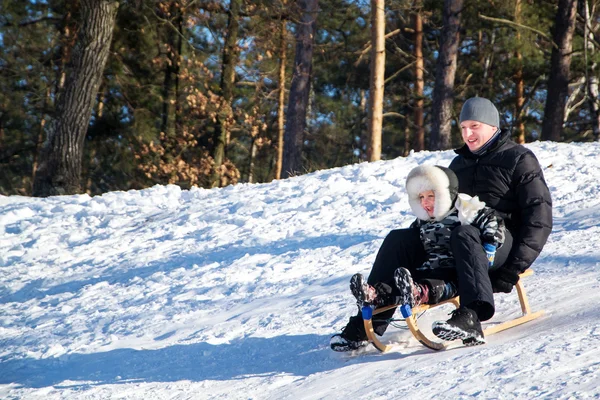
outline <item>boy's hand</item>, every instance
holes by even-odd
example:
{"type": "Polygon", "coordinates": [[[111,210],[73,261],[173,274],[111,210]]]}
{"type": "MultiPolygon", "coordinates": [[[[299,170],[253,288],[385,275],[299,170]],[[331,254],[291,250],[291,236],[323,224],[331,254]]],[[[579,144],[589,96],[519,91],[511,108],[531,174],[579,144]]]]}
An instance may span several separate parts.
{"type": "Polygon", "coordinates": [[[477,227],[480,231],[484,242],[495,243],[499,248],[504,242],[504,220],[498,215],[494,209],[488,208],[486,207],[480,211],[473,222],[473,225],[477,227]]]}

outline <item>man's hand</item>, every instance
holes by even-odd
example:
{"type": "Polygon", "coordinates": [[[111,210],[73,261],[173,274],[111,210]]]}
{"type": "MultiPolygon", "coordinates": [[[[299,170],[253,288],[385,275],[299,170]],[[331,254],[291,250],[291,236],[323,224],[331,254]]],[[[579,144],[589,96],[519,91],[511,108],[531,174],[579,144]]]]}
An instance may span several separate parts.
{"type": "Polygon", "coordinates": [[[489,272],[490,278],[492,285],[493,291],[496,293],[501,292],[506,293],[510,293],[519,280],[519,272],[509,266],[503,266],[497,270],[489,272]]]}

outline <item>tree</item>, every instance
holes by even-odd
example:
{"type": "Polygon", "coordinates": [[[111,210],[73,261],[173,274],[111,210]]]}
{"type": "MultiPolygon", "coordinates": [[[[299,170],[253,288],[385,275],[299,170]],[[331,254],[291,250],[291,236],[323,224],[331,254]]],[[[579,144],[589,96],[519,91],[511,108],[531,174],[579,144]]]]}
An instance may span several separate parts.
{"type": "MultiPolygon", "coordinates": [[[[371,1],[324,0],[299,3],[295,1],[216,2],[212,0],[121,0],[109,53],[88,123],[83,124],[85,136],[80,177],[91,195],[113,190],[139,189],[157,184],[212,187],[215,144],[224,136],[223,158],[219,186],[241,181],[264,182],[285,174],[283,163],[292,160],[285,151],[297,157],[293,173],[313,171],[367,160],[370,149],[370,118],[368,101],[375,98],[375,90],[370,88],[370,55],[376,45],[370,37],[371,1]],[[229,23],[239,22],[237,42],[231,40],[229,23]],[[224,62],[226,49],[234,48],[235,62],[224,62]],[[236,6],[240,4],[238,18],[232,19],[236,6]],[[301,50],[294,57],[292,43],[301,50]],[[308,31],[302,42],[297,38],[308,31]]],[[[50,0],[1,3],[0,9],[0,194],[31,194],[34,164],[41,159],[43,141],[62,111],[58,107],[72,81],[73,57],[82,18],[81,1],[50,0]]],[[[445,118],[453,137],[459,132],[451,121],[457,108],[451,104],[478,95],[492,99],[517,133],[526,133],[522,140],[540,139],[553,43],[550,35],[559,2],[507,1],[465,1],[459,19],[470,23],[461,25],[455,76],[445,118]]],[[[394,158],[425,147],[420,132],[444,131],[434,127],[442,106],[432,107],[432,95],[437,88],[435,101],[441,98],[436,76],[444,69],[435,67],[444,57],[445,38],[459,40],[443,28],[450,16],[446,2],[414,0],[385,0],[385,94],[381,127],[381,158],[394,158]]],[[[564,114],[563,140],[593,140],[599,133],[598,66],[600,62],[597,0],[582,2],[573,37],[569,92],[564,114]]]]}
{"type": "MultiPolygon", "coordinates": [[[[454,96],[464,99],[474,96],[484,96],[492,100],[501,111],[511,111],[501,116],[511,116],[501,124],[508,128],[507,122],[512,125],[512,132],[516,135],[524,134],[523,141],[539,138],[545,95],[540,92],[541,79],[547,66],[551,48],[551,39],[545,32],[549,31],[556,11],[554,6],[548,2],[533,2],[519,0],[518,4],[514,1],[501,3],[495,2],[481,3],[476,7],[466,7],[461,19],[468,22],[461,31],[462,38],[457,71],[457,89],[454,96]]],[[[521,140],[518,135],[515,140],[521,140]]]]}
{"type": "Polygon", "coordinates": [[[61,18],[63,3],[53,0],[52,6],[38,2],[3,2],[0,6],[0,171],[0,193],[8,195],[13,194],[27,195],[31,193],[33,182],[33,166],[36,162],[39,146],[44,137],[43,130],[48,119],[47,115],[52,112],[55,84],[62,54],[59,50],[59,35],[65,18],[61,18]]]}
{"type": "Polygon", "coordinates": [[[179,82],[182,49],[184,32],[183,31],[183,5],[176,1],[169,2],[158,2],[156,6],[156,14],[163,22],[157,26],[159,33],[159,37],[164,36],[163,51],[165,54],[163,88],[162,86],[162,118],[160,131],[166,134],[181,135],[180,119],[179,82]]]}
{"type": "Polygon", "coordinates": [[[590,21],[591,21],[589,5],[587,0],[584,0],[579,3],[581,11],[580,13],[584,18],[584,46],[586,77],[586,94],[591,120],[592,129],[594,140],[600,141],[600,102],[599,79],[597,75],[597,62],[593,60],[590,68],[588,65],[588,58],[595,56],[596,50],[596,46],[593,41],[594,37],[594,33],[590,28],[591,26],[590,21]]]}
{"type": "Polygon", "coordinates": [[[556,45],[552,49],[550,73],[547,85],[547,94],[544,112],[544,117],[542,127],[542,140],[560,141],[561,134],[564,121],[565,110],[565,106],[568,95],[568,87],[570,76],[570,68],[573,36],[575,27],[575,21],[577,6],[577,0],[559,0],[553,32],[553,40],[556,45]]]}
{"type": "Polygon", "coordinates": [[[369,112],[369,136],[370,140],[367,155],[369,161],[378,161],[381,157],[383,110],[385,67],[385,5],[384,0],[371,0],[371,60],[370,83],[369,112]]]}
{"type": "Polygon", "coordinates": [[[215,129],[213,148],[213,152],[214,166],[211,185],[214,187],[221,186],[221,176],[224,175],[225,150],[229,140],[232,121],[233,117],[232,112],[233,88],[235,83],[235,70],[237,63],[239,50],[237,44],[239,33],[239,22],[242,0],[231,0],[230,5],[227,31],[223,50],[221,74],[221,90],[222,98],[221,109],[217,115],[217,123],[215,129]]]}
{"type": "Polygon", "coordinates": [[[433,108],[432,112],[433,116],[432,128],[429,148],[432,150],[439,150],[451,148],[451,131],[452,111],[454,82],[456,73],[457,59],[459,40],[460,17],[463,7],[463,0],[445,0],[443,10],[443,27],[441,32],[439,53],[436,68],[436,73],[435,84],[433,94],[433,108]]]}
{"type": "Polygon", "coordinates": [[[415,41],[414,45],[415,67],[415,96],[414,119],[414,124],[413,147],[415,151],[421,151],[425,149],[424,136],[424,73],[423,46],[423,24],[420,10],[416,9],[412,15],[415,41]]]}
{"type": "Polygon", "coordinates": [[[110,0],[81,0],[82,21],[70,64],[67,67],[67,80],[63,92],[59,94],[55,115],[47,131],[47,137],[42,149],[33,188],[33,196],[43,196],[81,193],[81,173],[83,146],[93,106],[108,56],[118,7],[118,3],[110,0]]]}
{"type": "Polygon", "coordinates": [[[298,5],[300,9],[301,17],[296,26],[296,50],[293,73],[286,117],[286,125],[284,139],[284,151],[282,171],[284,177],[290,177],[300,172],[302,167],[302,152],[304,131],[306,127],[306,118],[311,82],[313,50],[316,27],[316,23],[318,8],[318,0],[299,0],[298,5]]]}
{"type": "MultiPolygon", "coordinates": [[[[525,102],[524,92],[525,88],[525,84],[523,74],[523,59],[521,51],[518,47],[515,51],[516,66],[514,78],[515,84],[515,99],[514,124],[517,128],[517,139],[518,143],[525,143],[525,125],[523,121],[523,109],[525,102]]],[[[514,17],[517,24],[521,24],[521,0],[515,0],[515,8],[514,17]]],[[[516,38],[517,46],[520,46],[521,42],[521,35],[518,30],[516,33],[516,38]]]]}
{"type": "MultiPolygon", "coordinates": [[[[285,94],[286,72],[287,48],[287,42],[286,37],[287,31],[286,27],[287,21],[285,18],[281,18],[280,27],[279,59],[278,90],[277,121],[277,149],[275,173],[275,179],[280,179],[283,163],[283,155],[285,128],[285,94]]],[[[285,7],[287,1],[283,0],[283,6],[285,7]]]]}

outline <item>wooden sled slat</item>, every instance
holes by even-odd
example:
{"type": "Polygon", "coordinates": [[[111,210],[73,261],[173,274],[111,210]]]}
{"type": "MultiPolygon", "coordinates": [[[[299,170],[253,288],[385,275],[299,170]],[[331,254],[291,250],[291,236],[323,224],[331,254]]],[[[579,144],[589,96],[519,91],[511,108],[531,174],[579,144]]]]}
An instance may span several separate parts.
{"type": "MultiPolygon", "coordinates": [[[[446,304],[452,304],[457,309],[460,305],[460,301],[458,296],[434,305],[423,304],[412,309],[412,315],[405,319],[408,327],[413,336],[423,345],[434,350],[444,350],[450,342],[444,342],[434,341],[427,338],[419,328],[417,322],[415,315],[430,309],[446,304]]],[[[531,312],[527,296],[521,278],[516,285],[517,292],[523,315],[517,318],[494,325],[484,329],[484,336],[488,336],[493,334],[536,319],[543,315],[545,311],[531,312]]],[[[379,350],[383,352],[389,351],[393,346],[382,343],[377,337],[374,331],[372,323],[372,318],[363,318],[365,330],[369,341],[379,350]]],[[[392,309],[396,309],[398,305],[392,305],[373,310],[372,315],[376,315],[392,309]]],[[[520,278],[528,277],[533,274],[533,270],[529,269],[520,275],[520,278]]]]}

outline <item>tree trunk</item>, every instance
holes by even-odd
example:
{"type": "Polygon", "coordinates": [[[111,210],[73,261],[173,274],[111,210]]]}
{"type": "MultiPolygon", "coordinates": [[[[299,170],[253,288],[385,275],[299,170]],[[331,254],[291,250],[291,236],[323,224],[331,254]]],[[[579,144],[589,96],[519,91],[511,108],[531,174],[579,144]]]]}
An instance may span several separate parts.
{"type": "Polygon", "coordinates": [[[368,140],[367,138],[368,132],[364,129],[364,125],[367,119],[368,113],[368,104],[367,91],[364,89],[360,89],[360,100],[354,128],[351,133],[352,137],[352,141],[357,143],[357,147],[355,150],[357,158],[361,161],[366,160],[366,149],[368,140]]]}
{"type": "Polygon", "coordinates": [[[522,58],[521,52],[517,51],[516,56],[519,61],[518,63],[517,70],[515,76],[515,87],[516,91],[515,106],[515,114],[516,118],[514,124],[516,127],[517,138],[517,142],[521,144],[525,143],[526,139],[525,134],[525,125],[523,121],[523,108],[525,103],[524,90],[524,82],[522,64],[519,62],[522,58]]]}
{"type": "Polygon", "coordinates": [[[415,99],[416,97],[414,112],[414,126],[413,147],[415,151],[421,151],[425,149],[424,136],[424,88],[424,77],[423,79],[424,63],[422,50],[423,42],[423,33],[422,18],[419,9],[413,15],[413,25],[415,33],[414,53],[416,61],[415,64],[415,99]]]}
{"type": "Polygon", "coordinates": [[[46,140],[43,146],[33,188],[33,196],[45,196],[81,193],[81,173],[83,146],[93,106],[101,80],[104,67],[108,58],[118,5],[116,1],[98,0],[81,0],[82,23],[72,57],[67,69],[67,78],[63,92],[59,94],[54,118],[49,125],[46,140]]]}
{"type": "MultiPolygon", "coordinates": [[[[600,140],[600,99],[599,82],[598,77],[592,74],[588,81],[588,90],[589,94],[588,99],[589,105],[592,121],[593,133],[595,142],[600,140]]],[[[594,72],[594,68],[592,68],[592,72],[594,72]]]]}
{"type": "MultiPolygon", "coordinates": [[[[0,144],[1,144],[4,138],[5,134],[4,114],[5,113],[2,113],[2,114],[0,117],[0,144]]],[[[42,126],[43,128],[43,123],[42,126]]],[[[4,110],[4,107],[3,108],[4,110]]]]}
{"type": "Polygon", "coordinates": [[[403,152],[403,156],[406,157],[410,154],[411,146],[410,147],[411,139],[411,131],[409,127],[409,124],[405,124],[404,133],[404,139],[405,137],[403,152]]]}
{"type": "Polygon", "coordinates": [[[445,0],[443,11],[443,26],[441,36],[441,43],[436,68],[436,74],[435,85],[433,93],[433,113],[432,130],[430,138],[430,150],[441,150],[451,148],[451,134],[452,106],[453,100],[452,93],[454,88],[459,40],[460,14],[463,8],[463,0],[445,0]]]}
{"type": "Polygon", "coordinates": [[[494,53],[493,48],[495,44],[496,32],[492,29],[491,36],[489,44],[492,50],[487,53],[485,57],[483,75],[483,79],[486,85],[486,97],[490,98],[493,91],[493,74],[494,70],[493,65],[494,53]]]}
{"type": "Polygon", "coordinates": [[[562,131],[566,101],[568,96],[568,85],[569,81],[573,34],[574,34],[577,5],[577,0],[559,0],[554,29],[553,40],[559,48],[553,47],[551,58],[551,66],[549,78],[547,84],[547,96],[545,105],[541,136],[542,140],[560,141],[562,131]]]}
{"type": "Polygon", "coordinates": [[[232,116],[232,112],[231,108],[233,95],[233,89],[235,81],[235,68],[237,64],[238,54],[238,48],[237,44],[239,33],[239,22],[242,0],[231,0],[230,5],[227,33],[223,50],[221,81],[222,104],[217,116],[217,120],[215,128],[213,156],[214,162],[213,171],[211,179],[211,186],[216,187],[221,185],[222,167],[225,160],[225,150],[229,140],[232,116]]]}
{"type": "MultiPolygon", "coordinates": [[[[6,97],[2,97],[2,102],[0,105],[0,149],[4,148],[3,139],[4,141],[5,135],[5,121],[6,117],[7,101],[6,97]]],[[[42,115],[42,120],[43,118],[43,113],[42,115]]],[[[7,71],[7,69],[4,70],[7,71]]]]}
{"type": "MultiPolygon", "coordinates": [[[[586,71],[587,98],[592,122],[592,129],[595,142],[596,141],[600,140],[600,105],[599,80],[596,73],[597,67],[597,63],[593,62],[589,71],[586,71]]],[[[587,0],[585,0],[581,6],[581,12],[584,16],[584,21],[585,25],[584,32],[585,59],[586,67],[587,68],[589,56],[588,57],[588,52],[595,53],[596,47],[593,40],[593,32],[589,31],[590,12],[587,0]]]]}
{"type": "Polygon", "coordinates": [[[371,0],[371,60],[370,83],[369,125],[368,128],[370,141],[367,153],[368,161],[377,161],[381,159],[382,132],[385,67],[385,5],[384,0],[371,0]]]}
{"type": "Polygon", "coordinates": [[[284,177],[291,177],[301,172],[302,166],[302,152],[304,133],[307,124],[306,117],[310,91],[312,68],[313,46],[316,29],[316,20],[318,9],[318,0],[297,0],[302,14],[296,29],[296,51],[294,63],[294,72],[292,77],[286,117],[286,124],[284,138],[284,149],[282,171],[284,177]]]}
{"type": "Polygon", "coordinates": [[[258,147],[256,143],[257,139],[258,138],[252,137],[251,141],[250,150],[250,154],[248,178],[248,183],[253,183],[254,181],[254,177],[255,161],[258,150],[258,147]]]}
{"type": "Polygon", "coordinates": [[[65,2],[66,11],[62,20],[62,24],[60,38],[60,59],[58,60],[55,90],[55,95],[58,95],[63,89],[65,84],[67,63],[69,63],[76,38],[75,37],[76,21],[73,21],[73,13],[76,13],[78,8],[80,5],[76,2],[65,2]]]}
{"type": "MultiPolygon", "coordinates": [[[[522,55],[520,50],[521,42],[521,38],[520,31],[516,30],[516,37],[517,49],[515,52],[515,57],[517,61],[514,79],[515,83],[515,111],[514,113],[515,117],[514,126],[516,127],[517,135],[517,142],[521,144],[525,143],[525,126],[523,122],[523,107],[525,102],[524,93],[524,88],[525,86],[523,74],[523,68],[522,55]]],[[[521,22],[521,0],[516,0],[515,5],[515,22],[520,25],[521,22]]]]}
{"type": "Polygon", "coordinates": [[[176,22],[176,26],[178,30],[178,37],[176,43],[176,48],[177,50],[174,68],[174,75],[175,83],[174,87],[175,115],[175,133],[177,137],[181,137],[183,133],[182,120],[182,105],[180,99],[180,80],[184,33],[183,24],[183,16],[180,8],[176,22]]]}
{"type": "MultiPolygon", "coordinates": [[[[92,137],[92,147],[89,152],[89,156],[87,162],[87,167],[84,173],[87,177],[86,178],[86,183],[84,189],[88,195],[92,195],[92,187],[94,182],[93,180],[94,172],[97,166],[96,160],[97,154],[97,150],[95,146],[92,137]]],[[[103,117],[104,105],[107,97],[105,93],[106,85],[102,83],[102,86],[98,93],[98,97],[96,113],[95,117],[96,121],[101,121],[103,117]]]]}
{"type": "Polygon", "coordinates": [[[171,88],[173,84],[172,73],[172,67],[170,62],[165,63],[163,84],[162,91],[162,101],[161,124],[160,131],[165,134],[169,134],[169,130],[170,108],[171,88]]]}
{"type": "Polygon", "coordinates": [[[286,40],[287,31],[286,26],[287,21],[282,19],[280,27],[279,75],[278,91],[279,89],[278,98],[278,115],[277,113],[278,121],[278,130],[277,153],[276,164],[275,179],[281,179],[281,174],[283,162],[284,137],[285,131],[285,70],[287,57],[286,52],[287,47],[286,40]]]}
{"type": "Polygon", "coordinates": [[[162,12],[159,6],[158,12],[164,20],[173,20],[174,24],[166,24],[162,27],[166,49],[166,57],[167,61],[164,68],[164,75],[162,91],[162,105],[161,128],[160,130],[166,134],[177,134],[177,100],[179,79],[182,27],[182,16],[180,6],[175,3],[171,3],[168,13],[162,12]]]}
{"type": "Polygon", "coordinates": [[[47,87],[43,102],[41,106],[41,111],[40,122],[37,139],[35,147],[35,151],[33,157],[32,173],[31,184],[31,192],[33,192],[33,184],[35,181],[36,174],[38,166],[38,160],[44,140],[44,130],[46,123],[45,114],[46,116],[46,110],[50,101],[51,93],[50,87],[47,87]]]}

